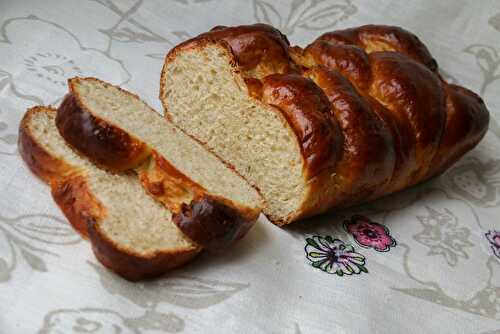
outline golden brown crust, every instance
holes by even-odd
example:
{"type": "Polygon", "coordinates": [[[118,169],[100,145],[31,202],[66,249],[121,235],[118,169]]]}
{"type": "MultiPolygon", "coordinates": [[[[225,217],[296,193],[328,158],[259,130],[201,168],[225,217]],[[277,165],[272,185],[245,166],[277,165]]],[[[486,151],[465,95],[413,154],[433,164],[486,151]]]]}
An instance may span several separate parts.
{"type": "Polygon", "coordinates": [[[98,220],[106,216],[106,210],[99,201],[92,193],[84,175],[78,175],[57,180],[51,184],[52,197],[73,227],[84,237],[88,239],[88,233],[87,222],[89,218],[98,220]]]}
{"type": "Polygon", "coordinates": [[[468,151],[474,147],[484,136],[487,132],[489,120],[489,114],[483,101],[479,96],[467,89],[453,84],[445,85],[447,99],[446,106],[447,116],[445,128],[437,153],[435,155],[430,168],[426,177],[430,177],[442,173],[468,151]]]}
{"type": "Polygon", "coordinates": [[[393,146],[395,157],[395,163],[390,183],[380,188],[367,199],[374,199],[386,194],[388,194],[403,188],[411,181],[416,166],[415,140],[408,122],[403,118],[394,117],[392,113],[375,99],[368,95],[364,95],[365,99],[369,101],[371,109],[386,125],[392,138],[393,146]]]}
{"type": "Polygon", "coordinates": [[[240,68],[250,77],[262,78],[267,75],[277,73],[286,73],[298,71],[295,65],[288,53],[289,42],[286,37],[280,31],[273,27],[268,25],[259,23],[254,25],[231,27],[217,26],[211,30],[181,44],[176,48],[181,49],[188,48],[199,45],[200,41],[222,41],[228,44],[233,53],[240,68]]]}
{"type": "Polygon", "coordinates": [[[336,168],[336,174],[340,176],[337,182],[338,188],[335,196],[329,199],[329,207],[347,205],[365,200],[379,188],[383,187],[391,181],[395,163],[394,145],[392,135],[384,122],[376,113],[372,112],[369,101],[359,95],[352,85],[338,72],[321,66],[317,66],[310,69],[305,75],[309,77],[324,91],[333,107],[332,109],[335,117],[338,121],[344,138],[343,153],[336,168]]]}
{"type": "Polygon", "coordinates": [[[436,61],[430,54],[426,46],[415,35],[408,31],[399,27],[383,25],[365,25],[359,27],[325,33],[317,38],[316,42],[321,40],[331,42],[336,44],[353,45],[360,47],[368,53],[379,51],[388,51],[397,52],[405,55],[415,61],[423,64],[432,71],[436,71],[438,66],[436,61]]]}
{"type": "Polygon", "coordinates": [[[189,204],[183,203],[180,210],[173,214],[173,219],[177,226],[192,240],[201,245],[206,249],[215,252],[219,252],[226,249],[235,242],[241,239],[251,228],[258,217],[259,213],[255,210],[236,208],[232,202],[214,196],[206,195],[192,199],[189,204]]]}
{"type": "Polygon", "coordinates": [[[95,217],[100,217],[104,215],[105,211],[99,201],[95,199],[90,190],[82,171],[76,167],[67,163],[62,159],[51,154],[41,145],[30,129],[30,124],[35,113],[53,113],[55,116],[55,110],[44,107],[35,107],[30,109],[26,112],[20,125],[19,138],[19,150],[23,159],[32,172],[38,176],[51,187],[52,196],[71,224],[83,237],[87,238],[88,234],[86,224],[86,217],[90,216],[95,217]]]}
{"type": "MultiPolygon", "coordinates": [[[[162,157],[145,143],[133,137],[117,126],[95,116],[90,109],[84,104],[75,87],[79,80],[90,80],[106,86],[112,86],[95,78],[76,78],[68,80],[71,92],[58,110],[56,122],[62,137],[80,152],[99,164],[112,170],[124,170],[129,169],[148,159],[138,170],[138,176],[142,184],[154,198],[166,206],[174,215],[180,213],[182,209],[208,196],[212,199],[211,204],[219,201],[219,206],[213,205],[221,211],[220,207],[231,208],[234,221],[230,222],[226,216],[224,220],[210,219],[206,217],[207,210],[200,212],[204,217],[194,217],[189,224],[183,224],[179,226],[186,235],[202,246],[219,250],[229,247],[234,241],[242,237],[256,221],[260,211],[260,207],[250,208],[243,204],[230,201],[210,194],[208,190],[192,180],[169,162],[166,157],[162,157]],[[195,230],[206,231],[205,223],[218,233],[206,234],[204,238],[199,237],[200,233],[194,233],[195,230]],[[220,235],[225,231],[229,234],[224,237],[220,235]],[[212,236],[214,240],[207,240],[212,236]]],[[[135,98],[140,98],[122,89],[120,90],[135,98]]]]}
{"type": "Polygon", "coordinates": [[[246,84],[251,97],[279,108],[296,134],[301,145],[304,159],[317,161],[306,166],[305,174],[309,187],[302,206],[287,217],[270,217],[279,225],[307,216],[314,215],[339,206],[347,206],[378,198],[417,183],[442,172],[480,141],[488,127],[489,114],[481,98],[464,88],[445,83],[437,73],[438,65],[424,44],[413,34],[399,27],[371,25],[325,33],[305,48],[290,47],[286,37],[273,28],[265,25],[251,25],[234,27],[217,27],[176,47],[168,54],[163,68],[160,95],[167,118],[169,114],[165,83],[166,68],[181,51],[188,49],[202,49],[209,41],[229,50],[233,57],[230,63],[236,76],[240,76],[246,84]],[[326,95],[331,103],[330,121],[326,120],[326,108],[321,95],[326,95]],[[299,79],[301,75],[313,79],[315,87],[299,79]],[[343,150],[333,149],[339,143],[343,143],[343,150]],[[326,124],[340,124],[332,127],[326,124]]]}
{"type": "Polygon", "coordinates": [[[390,111],[394,117],[400,120],[405,119],[410,129],[409,132],[414,136],[415,140],[416,163],[413,177],[415,183],[421,181],[430,167],[431,162],[437,150],[444,128],[446,118],[445,99],[442,86],[439,78],[425,67],[398,53],[392,52],[375,52],[370,54],[373,78],[369,93],[390,111]]]}
{"type": "Polygon", "coordinates": [[[195,198],[200,197],[208,191],[190,179],[177,169],[153,149],[150,160],[138,169],[138,175],[141,182],[148,192],[173,212],[177,212],[180,210],[182,203],[189,203],[195,198]]]}
{"type": "MultiPolygon", "coordinates": [[[[334,39],[319,39],[303,50],[296,47],[293,51],[293,58],[305,68],[313,68],[319,65],[338,71],[355,86],[360,95],[368,102],[367,112],[377,114],[386,123],[392,118],[392,125],[387,123],[386,132],[394,137],[393,148],[396,152],[397,158],[393,185],[386,186],[379,184],[384,190],[375,193],[393,192],[420,180],[426,175],[432,159],[436,152],[444,127],[446,111],[442,84],[439,77],[425,67],[398,52],[386,52],[372,51],[369,55],[360,46],[345,44],[350,40],[341,34],[340,42],[334,39]]],[[[358,45],[366,45],[358,41],[358,45]]],[[[327,36],[338,36],[335,34],[327,36]]]]}
{"type": "Polygon", "coordinates": [[[33,134],[29,127],[31,121],[34,114],[40,112],[56,114],[56,110],[45,107],[36,107],[28,110],[24,116],[20,126],[19,147],[22,157],[31,170],[51,187],[54,200],[72,225],[84,237],[90,239],[96,258],[107,267],[129,280],[136,280],[158,276],[173,268],[181,265],[193,258],[200,252],[201,248],[196,246],[178,251],[160,251],[154,254],[136,254],[132,251],[118,246],[99,229],[99,224],[107,216],[107,211],[93,193],[88,182],[85,172],[48,152],[33,134]]]}
{"type": "Polygon", "coordinates": [[[70,93],[66,95],[57,111],[56,124],[60,132],[68,143],[79,151],[84,152],[87,157],[99,166],[103,166],[113,171],[123,171],[133,168],[143,161],[150,153],[148,147],[119,128],[112,126],[84,109],[86,108],[81,101],[73,87],[78,78],[69,80],[70,93]]]}
{"type": "Polygon", "coordinates": [[[184,234],[207,250],[214,251],[222,251],[244,236],[256,221],[260,212],[259,208],[250,208],[221,197],[208,194],[207,190],[200,186],[174,167],[153,149],[150,161],[139,169],[138,175],[143,185],[153,197],[164,204],[173,214],[173,220],[184,234]]]}
{"type": "Polygon", "coordinates": [[[328,68],[337,70],[359,89],[366,89],[367,85],[371,82],[371,71],[369,57],[362,49],[354,45],[335,44],[322,40],[318,40],[308,46],[303,50],[298,47],[292,48],[292,56],[296,62],[300,64],[305,68],[309,68],[318,65],[322,65],[328,68]]]}
{"type": "Polygon", "coordinates": [[[29,127],[32,118],[36,113],[47,112],[55,112],[55,110],[45,107],[37,106],[27,110],[21,121],[19,128],[18,145],[20,155],[32,172],[44,181],[49,184],[63,176],[76,172],[72,166],[48,153],[34,137],[29,127]]]}
{"type": "Polygon", "coordinates": [[[172,269],[176,268],[188,262],[200,253],[201,248],[194,247],[188,251],[160,251],[152,254],[142,255],[136,254],[132,251],[115,243],[102,232],[97,221],[89,219],[88,223],[89,237],[92,243],[92,248],[96,257],[103,265],[117,273],[124,278],[131,281],[137,281],[157,277],[172,269]]]}
{"type": "Polygon", "coordinates": [[[317,175],[324,169],[333,169],[342,148],[342,140],[336,119],[331,117],[332,109],[327,97],[321,89],[315,85],[312,80],[297,74],[274,74],[266,77],[262,80],[263,86],[262,101],[280,109],[297,136],[306,165],[305,177],[309,179],[317,175]]]}

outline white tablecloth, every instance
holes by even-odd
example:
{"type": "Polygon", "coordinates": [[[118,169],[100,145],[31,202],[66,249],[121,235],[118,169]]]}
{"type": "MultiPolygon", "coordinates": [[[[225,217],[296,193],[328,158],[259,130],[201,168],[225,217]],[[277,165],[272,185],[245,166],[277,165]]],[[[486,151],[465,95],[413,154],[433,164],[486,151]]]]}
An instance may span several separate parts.
{"type": "Polygon", "coordinates": [[[155,333],[174,332],[197,333],[500,333],[500,236],[494,236],[500,229],[500,128],[494,118],[500,119],[500,3],[496,1],[402,1],[296,0],[292,1],[140,0],[67,0],[0,0],[0,333],[155,333]],[[73,76],[95,76],[134,91],[159,110],[159,75],[165,53],[176,43],[218,25],[237,25],[258,21],[273,24],[287,34],[292,43],[304,45],[324,31],[371,23],[400,25],[417,34],[427,44],[447,79],[465,85],[483,96],[493,116],[490,131],[480,145],[441,177],[380,201],[281,229],[262,219],[246,238],[224,256],[203,255],[193,263],[161,279],[144,283],[130,283],[107,271],[94,259],[88,243],[74,233],[52,200],[48,188],[28,171],[17,151],[17,127],[25,109],[36,104],[57,104],[67,89],[66,79],[73,76]],[[343,244],[353,250],[352,266],[335,272],[311,265],[316,242],[343,244]],[[367,239],[365,228],[383,237],[374,243],[367,239]]]}

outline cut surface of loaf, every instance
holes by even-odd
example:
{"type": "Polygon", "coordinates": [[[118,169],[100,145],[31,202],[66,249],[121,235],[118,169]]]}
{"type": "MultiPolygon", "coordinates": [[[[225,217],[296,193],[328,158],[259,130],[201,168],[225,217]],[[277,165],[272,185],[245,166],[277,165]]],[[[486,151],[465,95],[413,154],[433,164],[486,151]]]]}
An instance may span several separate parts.
{"type": "Polygon", "coordinates": [[[214,44],[207,44],[202,51],[193,50],[180,53],[175,58],[175,65],[169,67],[165,74],[165,80],[176,82],[168,85],[172,90],[167,89],[168,98],[167,103],[169,112],[176,124],[203,142],[207,142],[216,153],[235,166],[240,173],[258,187],[268,203],[269,211],[276,217],[285,217],[299,207],[307,195],[307,186],[303,180],[303,160],[300,146],[284,115],[274,111],[272,107],[248,96],[244,80],[238,75],[234,74],[234,67],[230,66],[232,59],[231,53],[226,49],[214,44]],[[175,89],[182,85],[190,88],[182,90],[175,89]]]}
{"type": "Polygon", "coordinates": [[[165,116],[187,133],[203,143],[231,165],[260,190],[267,203],[264,213],[278,225],[337,208],[349,206],[378,198],[415,184],[441,173],[481,140],[488,128],[489,114],[481,98],[465,88],[446,83],[437,72],[437,64],[423,43],[414,35],[400,27],[370,25],[323,34],[305,48],[291,47],[285,36],[270,25],[257,24],[248,26],[228,27],[219,26],[173,48],[166,58],[160,81],[160,98],[165,109],[165,116]]]}
{"type": "Polygon", "coordinates": [[[55,124],[56,110],[44,107],[36,107],[27,111],[21,123],[19,144],[21,155],[31,170],[43,180],[50,185],[54,199],[74,227],[85,237],[90,239],[95,255],[103,264],[130,281],[157,276],[188,261],[202,249],[183,234],[172,220],[172,214],[163,206],[147,194],[135,174],[126,172],[118,173],[111,173],[97,167],[88,160],[78,155],[71,149],[60,135],[55,124]]]}
{"type": "Polygon", "coordinates": [[[262,200],[257,191],[245,180],[197,142],[171,124],[133,94],[94,78],[74,78],[69,81],[70,92],[58,109],[56,124],[61,134],[72,146],[98,164],[115,171],[135,169],[144,186],[149,193],[173,212],[175,223],[193,240],[206,248],[215,250],[224,248],[242,237],[256,221],[261,210],[262,200]]]}

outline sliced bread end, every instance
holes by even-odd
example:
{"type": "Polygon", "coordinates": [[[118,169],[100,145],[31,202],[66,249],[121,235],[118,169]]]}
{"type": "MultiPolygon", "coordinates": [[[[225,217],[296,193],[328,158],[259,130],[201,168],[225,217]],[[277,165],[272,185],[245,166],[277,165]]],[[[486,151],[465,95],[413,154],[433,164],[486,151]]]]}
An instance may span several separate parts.
{"type": "Polygon", "coordinates": [[[287,121],[286,116],[280,109],[261,102],[256,96],[262,95],[262,85],[250,75],[244,76],[232,51],[222,40],[212,41],[202,39],[195,39],[172,50],[167,57],[160,80],[160,98],[165,110],[165,116],[184,131],[201,142],[230,164],[244,177],[259,189],[267,204],[263,211],[270,220],[279,225],[286,224],[307,214],[310,196],[311,184],[304,175],[307,161],[303,159],[297,135],[287,121]]]}
{"type": "Polygon", "coordinates": [[[241,177],[200,144],[168,122],[135,95],[115,86],[94,78],[74,78],[69,81],[70,93],[58,110],[57,125],[62,136],[67,142],[93,161],[114,169],[119,160],[120,169],[142,163],[136,170],[144,186],[152,196],[167,207],[177,216],[189,217],[189,219],[174,219],[183,232],[193,240],[209,250],[220,250],[228,247],[243,236],[256,221],[260,212],[262,201],[257,191],[241,177]],[[101,155],[107,159],[99,159],[101,155]]]}
{"type": "Polygon", "coordinates": [[[129,173],[113,174],[100,169],[84,158],[75,153],[60,136],[55,124],[56,110],[44,107],[36,107],[27,111],[21,123],[19,144],[21,155],[31,170],[51,186],[54,199],[73,226],[84,236],[89,237],[96,257],[106,266],[125,278],[134,281],[160,275],[187,262],[198,254],[202,248],[185,236],[172,221],[171,213],[153,199],[145,192],[136,175],[129,173]]]}

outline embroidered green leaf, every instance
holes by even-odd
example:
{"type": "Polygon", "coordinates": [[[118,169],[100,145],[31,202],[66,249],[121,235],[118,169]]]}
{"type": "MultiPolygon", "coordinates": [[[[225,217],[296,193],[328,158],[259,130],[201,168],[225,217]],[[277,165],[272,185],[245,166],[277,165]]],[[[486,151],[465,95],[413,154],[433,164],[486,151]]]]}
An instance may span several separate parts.
{"type": "Polygon", "coordinates": [[[312,246],[317,249],[321,249],[319,245],[318,245],[314,239],[310,238],[306,238],[306,240],[307,244],[312,246]]]}
{"type": "Polygon", "coordinates": [[[327,261],[328,260],[317,260],[319,261],[314,261],[312,262],[312,266],[316,268],[321,268],[319,267],[327,261]]]}
{"type": "Polygon", "coordinates": [[[328,256],[324,253],[314,252],[312,252],[308,254],[309,256],[310,257],[315,258],[324,257],[328,256]]]}
{"type": "Polygon", "coordinates": [[[348,244],[347,246],[346,244],[345,251],[348,252],[354,252],[354,247],[352,245],[348,244]]]}
{"type": "Polygon", "coordinates": [[[367,268],[363,265],[358,265],[359,269],[363,272],[368,273],[368,272],[367,268]]]}

